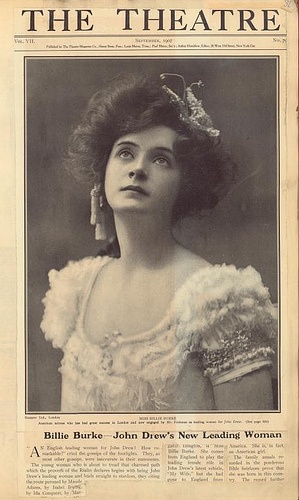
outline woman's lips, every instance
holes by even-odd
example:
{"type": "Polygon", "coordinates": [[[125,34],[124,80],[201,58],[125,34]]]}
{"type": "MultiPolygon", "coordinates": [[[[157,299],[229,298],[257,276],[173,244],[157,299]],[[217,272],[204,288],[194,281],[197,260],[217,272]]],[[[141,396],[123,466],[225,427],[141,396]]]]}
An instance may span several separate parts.
{"type": "Polygon", "coordinates": [[[137,185],[129,185],[119,189],[122,191],[131,191],[140,193],[144,195],[148,196],[148,194],[146,190],[145,190],[141,187],[137,185]]]}

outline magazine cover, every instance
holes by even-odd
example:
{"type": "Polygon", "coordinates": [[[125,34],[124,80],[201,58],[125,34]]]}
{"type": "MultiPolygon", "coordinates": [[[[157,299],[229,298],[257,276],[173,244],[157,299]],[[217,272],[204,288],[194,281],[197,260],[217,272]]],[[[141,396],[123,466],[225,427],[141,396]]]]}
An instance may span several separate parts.
{"type": "Polygon", "coordinates": [[[3,195],[1,255],[3,282],[2,402],[3,498],[161,498],[284,498],[292,500],[298,498],[297,469],[297,147],[297,5],[293,2],[255,2],[251,5],[205,2],[199,6],[188,0],[185,5],[109,4],[35,1],[30,4],[2,4],[6,25],[3,38],[3,195]]]}

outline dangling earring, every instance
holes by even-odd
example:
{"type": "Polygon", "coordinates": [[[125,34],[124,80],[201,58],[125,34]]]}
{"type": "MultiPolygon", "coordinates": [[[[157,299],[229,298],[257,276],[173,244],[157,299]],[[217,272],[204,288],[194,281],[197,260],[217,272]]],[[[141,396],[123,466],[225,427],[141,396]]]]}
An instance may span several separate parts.
{"type": "Polygon", "coordinates": [[[101,183],[97,183],[91,191],[90,196],[91,194],[91,216],[90,221],[91,225],[95,225],[95,240],[107,240],[107,236],[105,216],[104,209],[105,211],[104,202],[104,197],[102,191],[102,187],[101,183]]]}

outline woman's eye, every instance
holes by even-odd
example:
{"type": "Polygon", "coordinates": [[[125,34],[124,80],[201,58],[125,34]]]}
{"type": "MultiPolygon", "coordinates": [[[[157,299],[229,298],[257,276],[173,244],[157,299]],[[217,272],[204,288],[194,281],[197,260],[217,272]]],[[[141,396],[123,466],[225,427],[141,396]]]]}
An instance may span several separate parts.
{"type": "Polygon", "coordinates": [[[133,157],[132,153],[128,150],[121,150],[119,153],[119,157],[124,159],[128,159],[133,158],[133,157]]]}
{"type": "Polygon", "coordinates": [[[170,166],[170,162],[167,158],[163,157],[159,157],[155,158],[154,162],[158,164],[158,165],[165,166],[170,166]]]}

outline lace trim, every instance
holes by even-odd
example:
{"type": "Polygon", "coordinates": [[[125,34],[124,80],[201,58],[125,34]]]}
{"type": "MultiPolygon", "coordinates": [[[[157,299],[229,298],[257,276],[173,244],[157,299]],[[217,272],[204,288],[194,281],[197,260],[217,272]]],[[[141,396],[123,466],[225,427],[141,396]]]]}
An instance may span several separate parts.
{"type": "Polygon", "coordinates": [[[164,404],[163,390],[176,380],[189,353],[193,352],[198,359],[199,368],[214,381],[237,370],[244,375],[259,363],[269,364],[273,350],[269,344],[278,325],[267,289],[262,284],[260,276],[253,268],[238,270],[233,266],[218,266],[202,268],[188,279],[176,293],[164,318],[156,327],[135,336],[123,338],[119,335],[109,336],[105,346],[99,346],[88,341],[83,328],[83,319],[87,296],[93,281],[109,258],[89,258],[77,263],[71,263],[67,268],[51,274],[52,288],[48,293],[45,301],[46,311],[42,326],[48,340],[52,340],[54,346],[64,349],[65,356],[61,370],[74,384],[74,397],[78,397],[78,406],[85,408],[81,398],[88,402],[85,406],[89,408],[94,404],[97,409],[117,410],[126,405],[126,409],[145,405],[159,407],[164,404]],[[147,382],[155,386],[154,394],[150,401],[146,389],[147,382]],[[163,388],[162,393],[157,392],[157,387],[163,388]]]}

